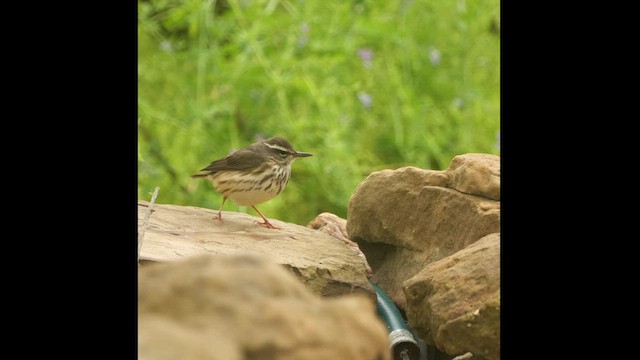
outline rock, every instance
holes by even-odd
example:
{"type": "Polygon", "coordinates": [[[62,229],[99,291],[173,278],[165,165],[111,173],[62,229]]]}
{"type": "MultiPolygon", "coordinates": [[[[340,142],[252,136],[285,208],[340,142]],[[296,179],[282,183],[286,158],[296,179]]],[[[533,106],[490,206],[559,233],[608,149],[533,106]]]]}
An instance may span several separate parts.
{"type": "Polygon", "coordinates": [[[371,277],[373,274],[365,256],[359,248],[357,243],[350,240],[346,229],[346,219],[343,219],[332,213],[325,212],[320,214],[309,223],[307,227],[326,233],[343,242],[362,258],[366,265],[367,269],[367,277],[371,277]]]}
{"type": "Polygon", "coordinates": [[[234,343],[235,339],[228,337],[226,332],[214,327],[204,329],[200,327],[186,325],[165,316],[139,311],[138,316],[138,359],[161,360],[187,359],[196,360],[202,359],[213,360],[219,359],[238,360],[244,359],[242,352],[238,345],[234,343]]]}
{"type": "Polygon", "coordinates": [[[355,189],[348,206],[347,229],[350,238],[359,245],[374,273],[371,280],[378,284],[394,301],[404,311],[406,304],[402,283],[420,271],[428,264],[453,254],[489,234],[500,232],[500,202],[493,198],[499,198],[499,177],[496,182],[495,175],[499,176],[499,157],[485,154],[466,154],[455,157],[450,168],[443,171],[425,170],[414,167],[405,167],[394,170],[385,170],[372,173],[355,189]]]}
{"type": "Polygon", "coordinates": [[[452,255],[428,265],[421,272],[404,282],[404,291],[407,301],[407,316],[410,325],[426,343],[432,345],[452,356],[468,352],[489,360],[500,360],[500,235],[496,233],[486,236],[462,250],[452,255]]]}
{"type": "Polygon", "coordinates": [[[500,157],[488,154],[466,154],[454,157],[447,171],[451,181],[450,189],[451,188],[467,194],[476,195],[495,200],[500,200],[500,157]]]}
{"type": "Polygon", "coordinates": [[[283,228],[279,230],[269,229],[256,224],[259,218],[237,212],[222,212],[223,222],[211,219],[217,211],[195,207],[158,204],[153,204],[153,212],[145,225],[149,202],[138,201],[138,233],[144,235],[140,252],[140,263],[174,261],[201,254],[260,254],[265,255],[277,263],[285,265],[310,289],[318,295],[331,296],[352,293],[361,293],[367,295],[375,305],[375,293],[367,277],[367,263],[348,246],[325,233],[301,226],[270,219],[274,225],[283,228]]]}
{"type": "Polygon", "coordinates": [[[157,263],[140,267],[138,277],[138,360],[186,359],[193,360],[295,360],[335,359],[390,360],[390,354],[386,326],[376,315],[375,306],[367,297],[359,294],[324,299],[311,292],[284,268],[263,255],[202,255],[165,263],[157,263]]]}

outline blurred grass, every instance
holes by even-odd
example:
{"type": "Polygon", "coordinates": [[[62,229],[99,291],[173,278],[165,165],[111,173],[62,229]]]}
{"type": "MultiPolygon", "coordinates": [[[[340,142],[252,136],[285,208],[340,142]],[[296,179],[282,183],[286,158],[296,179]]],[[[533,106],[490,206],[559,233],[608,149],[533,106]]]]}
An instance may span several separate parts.
{"type": "MultiPolygon", "coordinates": [[[[436,170],[445,169],[455,155],[472,152],[500,154],[497,139],[500,126],[500,77],[499,0],[465,1],[402,0],[398,1],[316,1],[238,0],[215,1],[177,0],[139,1],[138,52],[138,144],[139,150],[138,197],[149,200],[155,186],[161,186],[157,202],[219,209],[221,198],[208,181],[189,178],[212,161],[259,139],[278,135],[289,139],[297,150],[311,152],[315,156],[294,162],[290,184],[278,197],[258,207],[266,216],[304,225],[321,212],[328,211],[346,219],[349,197],[357,185],[371,172],[409,165],[436,170]]],[[[240,209],[228,201],[224,210],[240,209]]]]}

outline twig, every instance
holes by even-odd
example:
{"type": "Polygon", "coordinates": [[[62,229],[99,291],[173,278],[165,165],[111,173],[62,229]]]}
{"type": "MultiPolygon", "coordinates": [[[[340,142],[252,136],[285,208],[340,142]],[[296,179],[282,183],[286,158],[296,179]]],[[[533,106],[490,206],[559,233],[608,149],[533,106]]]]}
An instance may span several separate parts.
{"type": "Polygon", "coordinates": [[[451,360],[460,360],[469,359],[473,357],[473,354],[470,352],[468,352],[462,355],[457,356],[451,360]]]}
{"type": "Polygon", "coordinates": [[[148,221],[152,212],[153,212],[153,206],[159,191],[159,187],[157,186],[156,186],[150,202],[148,206],[147,212],[143,221],[142,228],[142,229],[139,235],[138,244],[138,255],[137,260],[139,266],[139,259],[143,240],[146,228],[148,224],[148,221]]]}

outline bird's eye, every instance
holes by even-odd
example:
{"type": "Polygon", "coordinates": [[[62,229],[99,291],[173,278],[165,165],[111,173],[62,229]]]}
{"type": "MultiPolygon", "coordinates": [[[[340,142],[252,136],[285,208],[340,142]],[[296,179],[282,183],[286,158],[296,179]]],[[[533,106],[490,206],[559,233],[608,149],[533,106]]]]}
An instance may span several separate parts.
{"type": "Polygon", "coordinates": [[[286,157],[288,154],[288,152],[282,150],[278,150],[280,156],[282,157],[286,157]]]}

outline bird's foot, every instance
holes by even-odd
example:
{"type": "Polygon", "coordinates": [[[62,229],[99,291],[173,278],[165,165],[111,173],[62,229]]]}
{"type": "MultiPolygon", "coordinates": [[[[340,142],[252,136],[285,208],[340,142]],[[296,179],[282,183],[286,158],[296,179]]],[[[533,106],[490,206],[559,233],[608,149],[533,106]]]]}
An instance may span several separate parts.
{"type": "Polygon", "coordinates": [[[282,229],[273,225],[265,219],[265,221],[264,222],[260,222],[256,221],[259,225],[269,228],[274,229],[282,229]]]}

